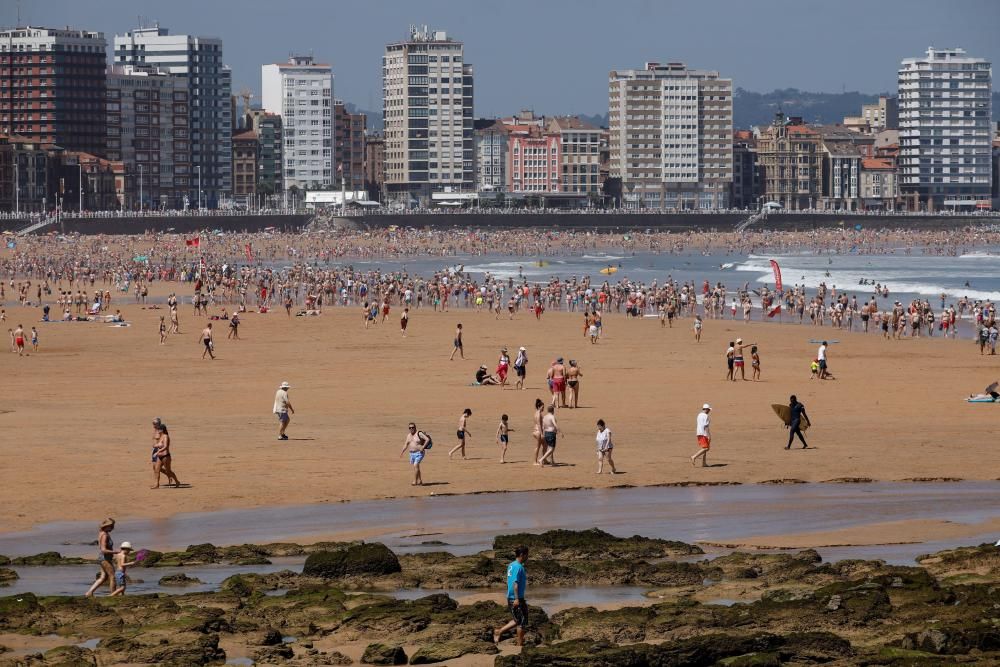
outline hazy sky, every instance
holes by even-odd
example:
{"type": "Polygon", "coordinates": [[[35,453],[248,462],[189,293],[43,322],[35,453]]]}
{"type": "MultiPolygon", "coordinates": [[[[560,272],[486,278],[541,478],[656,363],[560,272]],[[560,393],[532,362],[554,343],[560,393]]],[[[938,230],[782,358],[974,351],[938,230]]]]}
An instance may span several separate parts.
{"type": "MultiPolygon", "coordinates": [[[[334,66],[335,96],[367,109],[381,109],[381,59],[385,43],[407,37],[409,24],[427,24],[465,42],[465,59],[476,67],[476,115],[508,114],[524,107],[543,113],[604,113],[607,109],[607,71],[642,66],[645,61],[682,61],[693,67],[716,70],[734,80],[734,86],[761,92],[788,87],[827,92],[846,90],[877,92],[894,90],[899,59],[921,55],[928,46],[962,46],[970,53],[1000,64],[1000,0],[509,0],[489,2],[474,0],[151,0],[21,0],[21,24],[76,27],[104,31],[109,41],[137,25],[139,15],[174,32],[218,36],[224,40],[224,60],[232,67],[234,92],[245,86],[259,91],[261,64],[286,60],[290,53],[310,53],[334,66]]],[[[17,19],[17,0],[0,2],[0,25],[14,25],[17,19]]]]}

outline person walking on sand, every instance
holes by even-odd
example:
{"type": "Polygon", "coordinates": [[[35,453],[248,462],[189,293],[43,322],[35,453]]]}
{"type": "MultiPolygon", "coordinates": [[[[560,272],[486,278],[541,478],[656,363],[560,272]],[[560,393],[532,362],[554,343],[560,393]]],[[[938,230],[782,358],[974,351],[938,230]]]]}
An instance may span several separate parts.
{"type": "Polygon", "coordinates": [[[513,365],[517,378],[516,387],[519,389],[523,389],[524,382],[526,375],[526,365],[528,360],[526,348],[521,346],[513,365]]]}
{"type": "Polygon", "coordinates": [[[161,422],[155,427],[157,433],[156,442],[153,455],[155,460],[154,463],[154,473],[155,485],[151,488],[155,489],[160,487],[159,481],[161,473],[166,475],[168,479],[167,485],[170,486],[172,480],[175,487],[178,488],[182,485],[179,480],[172,470],[172,456],[170,450],[171,439],[166,425],[161,422]]]}
{"type": "Polygon", "coordinates": [[[726,353],[727,367],[727,372],[726,381],[735,381],[734,369],[735,357],[735,343],[731,341],[726,353]]]}
{"type": "Polygon", "coordinates": [[[98,538],[98,562],[101,570],[97,578],[86,592],[84,597],[91,597],[102,584],[109,581],[109,593],[115,591],[115,572],[112,564],[115,553],[113,542],[110,533],[115,529],[115,519],[108,517],[100,524],[98,538]]]}
{"type": "Polygon", "coordinates": [[[23,356],[25,348],[25,333],[22,325],[18,324],[16,329],[13,332],[14,347],[19,356],[23,356]]]}
{"type": "Polygon", "coordinates": [[[819,372],[818,379],[823,380],[827,378],[827,352],[828,344],[826,340],[823,340],[818,350],[817,359],[819,366],[819,372]]]}
{"type": "Polygon", "coordinates": [[[567,378],[566,382],[569,392],[568,407],[573,408],[578,408],[578,402],[580,387],[580,380],[583,375],[576,361],[571,358],[567,372],[567,378]]]}
{"type": "Polygon", "coordinates": [[[613,445],[611,437],[611,431],[607,428],[603,418],[597,421],[597,431],[596,438],[598,465],[597,474],[602,474],[605,461],[608,463],[611,469],[611,474],[617,474],[612,455],[613,445]]]}
{"type": "Polygon", "coordinates": [[[509,434],[510,430],[508,422],[509,418],[507,414],[503,414],[501,417],[496,436],[497,438],[497,442],[501,449],[500,463],[504,465],[509,441],[509,434]]]}
{"type": "Polygon", "coordinates": [[[160,316],[159,329],[160,345],[165,344],[167,336],[167,327],[165,321],[165,316],[160,316]]]}
{"type": "Polygon", "coordinates": [[[200,335],[200,340],[204,345],[205,349],[203,353],[202,359],[204,359],[207,353],[214,361],[214,344],[212,328],[212,324],[210,321],[200,335]]]}
{"type": "Polygon", "coordinates": [[[450,358],[452,361],[456,352],[460,353],[461,358],[464,359],[464,352],[462,336],[462,325],[460,322],[457,326],[453,342],[454,348],[450,358]]]}
{"type": "Polygon", "coordinates": [[[451,459],[453,454],[457,451],[461,451],[462,458],[466,459],[465,445],[466,447],[466,437],[471,437],[471,433],[467,429],[467,420],[472,414],[471,409],[466,408],[460,417],[457,428],[456,434],[458,441],[458,445],[449,451],[449,459],[451,459]]]}
{"type": "Polygon", "coordinates": [[[407,329],[409,317],[409,307],[404,307],[400,317],[400,325],[402,337],[407,337],[407,329]]]}
{"type": "Polygon", "coordinates": [[[512,619],[502,627],[495,630],[493,634],[494,644],[499,644],[503,633],[516,628],[517,646],[523,646],[524,642],[525,630],[528,624],[528,608],[525,597],[527,579],[524,564],[528,557],[529,551],[526,546],[517,546],[514,552],[515,560],[508,565],[507,572],[507,603],[512,619]]]}
{"type": "Polygon", "coordinates": [[[540,399],[536,398],[534,415],[533,420],[533,429],[532,434],[536,443],[536,448],[533,459],[535,465],[541,465],[539,459],[544,450],[544,441],[542,433],[542,424],[545,411],[545,403],[540,399]]]}
{"type": "Polygon", "coordinates": [[[559,428],[554,413],[555,409],[555,405],[549,405],[547,411],[542,420],[542,435],[546,447],[546,451],[538,461],[539,465],[544,465],[547,459],[552,466],[555,466],[554,456],[559,428]]]}
{"type": "Polygon", "coordinates": [[[788,443],[784,449],[789,450],[796,434],[802,443],[802,449],[808,448],[806,441],[800,429],[803,419],[806,425],[810,425],[810,421],[806,412],[805,407],[802,403],[798,401],[796,395],[791,395],[789,400],[790,416],[790,420],[786,428],[789,428],[789,434],[788,443]]]}
{"type": "Polygon", "coordinates": [[[410,484],[414,486],[419,486],[423,484],[420,463],[424,459],[426,450],[430,449],[433,443],[431,437],[422,431],[418,431],[416,424],[412,422],[408,424],[408,432],[404,441],[404,445],[399,456],[402,457],[404,453],[409,452],[409,463],[414,469],[414,481],[410,484]]]}
{"type": "Polygon", "coordinates": [[[742,380],[746,382],[745,373],[745,366],[744,349],[747,347],[752,347],[756,345],[756,343],[744,343],[742,338],[737,338],[735,342],[733,361],[734,368],[733,375],[733,379],[735,382],[735,369],[740,371],[742,380]]]}
{"type": "Polygon", "coordinates": [[[123,541],[120,546],[120,551],[116,552],[113,557],[115,588],[108,596],[117,596],[125,594],[127,585],[127,568],[136,565],[137,561],[134,560],[130,562],[126,559],[131,555],[135,556],[131,545],[129,541],[123,541]]]}
{"type": "Polygon", "coordinates": [[[700,342],[702,333],[703,323],[702,319],[700,315],[696,315],[695,318],[693,327],[694,331],[694,337],[696,342],[700,342]]]}
{"type": "Polygon", "coordinates": [[[696,427],[696,435],[699,447],[699,451],[691,457],[692,466],[695,466],[698,458],[702,458],[702,467],[707,467],[707,454],[709,453],[711,441],[710,426],[710,416],[711,408],[710,404],[704,403],[702,409],[697,416],[696,427]]]}
{"type": "Polygon", "coordinates": [[[290,421],[290,414],[294,414],[294,409],[288,398],[289,382],[283,381],[276,392],[273,408],[273,412],[277,417],[280,424],[278,440],[289,440],[285,432],[290,421]]]}
{"type": "Polygon", "coordinates": [[[238,329],[241,322],[238,315],[235,311],[229,323],[229,332],[226,339],[234,339],[238,340],[240,338],[239,336],[238,329]]]}
{"type": "Polygon", "coordinates": [[[758,352],[758,348],[755,344],[751,349],[752,377],[753,381],[759,381],[761,372],[760,359],[758,352]]]}
{"type": "Polygon", "coordinates": [[[567,407],[566,400],[566,371],[563,357],[558,357],[555,362],[551,365],[547,375],[552,395],[551,404],[554,407],[558,398],[560,407],[567,407]]]}

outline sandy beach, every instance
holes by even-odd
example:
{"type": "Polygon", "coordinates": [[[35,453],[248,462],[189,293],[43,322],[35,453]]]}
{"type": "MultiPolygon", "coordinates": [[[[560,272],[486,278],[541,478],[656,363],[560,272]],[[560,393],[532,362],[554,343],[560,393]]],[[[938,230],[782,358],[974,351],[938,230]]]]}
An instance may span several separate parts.
{"type": "Polygon", "coordinates": [[[94,323],[37,323],[37,309],[8,308],[8,325],[39,326],[41,350],[27,357],[0,353],[0,369],[7,389],[0,410],[0,501],[4,531],[52,521],[136,516],[151,517],[235,507],[346,501],[352,499],[599,486],[852,479],[996,478],[1000,454],[991,445],[1000,411],[996,405],[968,405],[962,399],[995,379],[997,364],[980,356],[971,341],[891,340],[817,327],[707,320],[701,344],[695,344],[686,318],[663,330],[655,318],[606,317],[605,338],[593,346],[582,335],[582,315],[551,312],[538,321],[523,311],[512,321],[458,308],[444,315],[426,308],[412,312],[408,338],[400,336],[396,307],[386,323],[365,331],[357,309],[327,309],[321,317],[291,319],[280,313],[244,315],[240,341],[225,340],[225,326],[217,325],[217,361],[202,360],[198,333],[206,321],[181,308],[181,333],[158,345],[157,321],[167,310],[146,310],[123,300],[121,306],[132,327],[120,328],[94,323]],[[549,399],[543,374],[555,356],[576,359],[583,370],[580,409],[557,411],[561,429],[556,468],[532,467],[531,417],[534,398],[549,399]],[[523,391],[469,385],[480,362],[492,369],[502,346],[529,348],[528,380],[523,391]],[[175,470],[188,488],[150,490],[150,420],[157,415],[170,426],[175,470]],[[769,407],[793,393],[806,404],[814,425],[807,434],[812,450],[783,450],[786,432],[769,407]],[[737,335],[760,345],[763,373],[761,382],[725,382],[725,348],[737,335]],[[434,436],[436,446],[424,463],[425,488],[411,488],[409,466],[398,456],[409,419],[434,436]],[[694,421],[702,402],[713,404],[711,468],[692,468],[688,458],[695,450],[694,421]],[[613,431],[620,475],[595,475],[594,424],[601,417],[613,431]],[[278,442],[271,407],[276,387],[289,380],[295,413],[287,442],[278,442]],[[826,336],[841,341],[830,348],[830,366],[836,381],[809,380],[809,363],[818,347],[809,340],[826,336]],[[464,407],[472,408],[468,460],[447,461],[458,417],[464,407]],[[510,414],[512,431],[507,465],[500,465],[495,433],[500,413],[510,414]],[[455,323],[465,324],[467,359],[448,362],[455,323]]]}

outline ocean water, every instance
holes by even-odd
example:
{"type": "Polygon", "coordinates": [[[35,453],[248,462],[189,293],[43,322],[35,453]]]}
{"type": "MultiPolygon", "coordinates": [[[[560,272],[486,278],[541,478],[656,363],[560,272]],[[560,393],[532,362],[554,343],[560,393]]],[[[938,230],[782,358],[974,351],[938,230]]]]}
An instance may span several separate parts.
{"type": "Polygon", "coordinates": [[[971,301],[1000,301],[1000,248],[989,248],[957,256],[907,255],[901,250],[889,255],[823,254],[812,252],[787,252],[773,255],[699,254],[658,254],[646,252],[609,254],[591,253],[580,256],[520,257],[494,255],[415,259],[407,261],[369,261],[352,263],[357,269],[391,271],[405,270],[412,274],[427,276],[435,272],[459,267],[479,281],[489,274],[497,278],[543,282],[553,278],[590,277],[594,282],[629,280],[648,285],[655,279],[661,285],[668,277],[680,282],[693,282],[700,292],[702,283],[707,280],[711,284],[722,283],[731,292],[747,283],[752,290],[764,286],[775,287],[770,260],[777,260],[785,288],[803,284],[811,294],[822,282],[862,301],[874,291],[874,286],[860,284],[863,279],[889,286],[889,299],[878,297],[880,307],[890,306],[896,299],[904,303],[915,298],[927,299],[934,308],[941,308],[940,295],[946,293],[946,304],[956,304],[964,295],[971,301]],[[618,270],[612,275],[604,275],[599,272],[609,266],[618,270]]]}

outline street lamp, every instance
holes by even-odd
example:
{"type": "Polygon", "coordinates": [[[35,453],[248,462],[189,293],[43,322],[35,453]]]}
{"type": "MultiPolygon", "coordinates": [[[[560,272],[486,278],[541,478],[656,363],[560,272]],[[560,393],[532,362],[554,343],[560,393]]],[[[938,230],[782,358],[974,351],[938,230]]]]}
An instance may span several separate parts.
{"type": "Polygon", "coordinates": [[[141,163],[138,165],[139,173],[139,210],[142,211],[143,209],[143,166],[141,163]]]}
{"type": "Polygon", "coordinates": [[[82,214],[83,193],[82,160],[78,159],[79,195],[78,213],[82,214]]]}
{"type": "Polygon", "coordinates": [[[198,165],[195,167],[198,172],[198,209],[200,213],[202,209],[202,176],[201,165],[198,165]]]}

